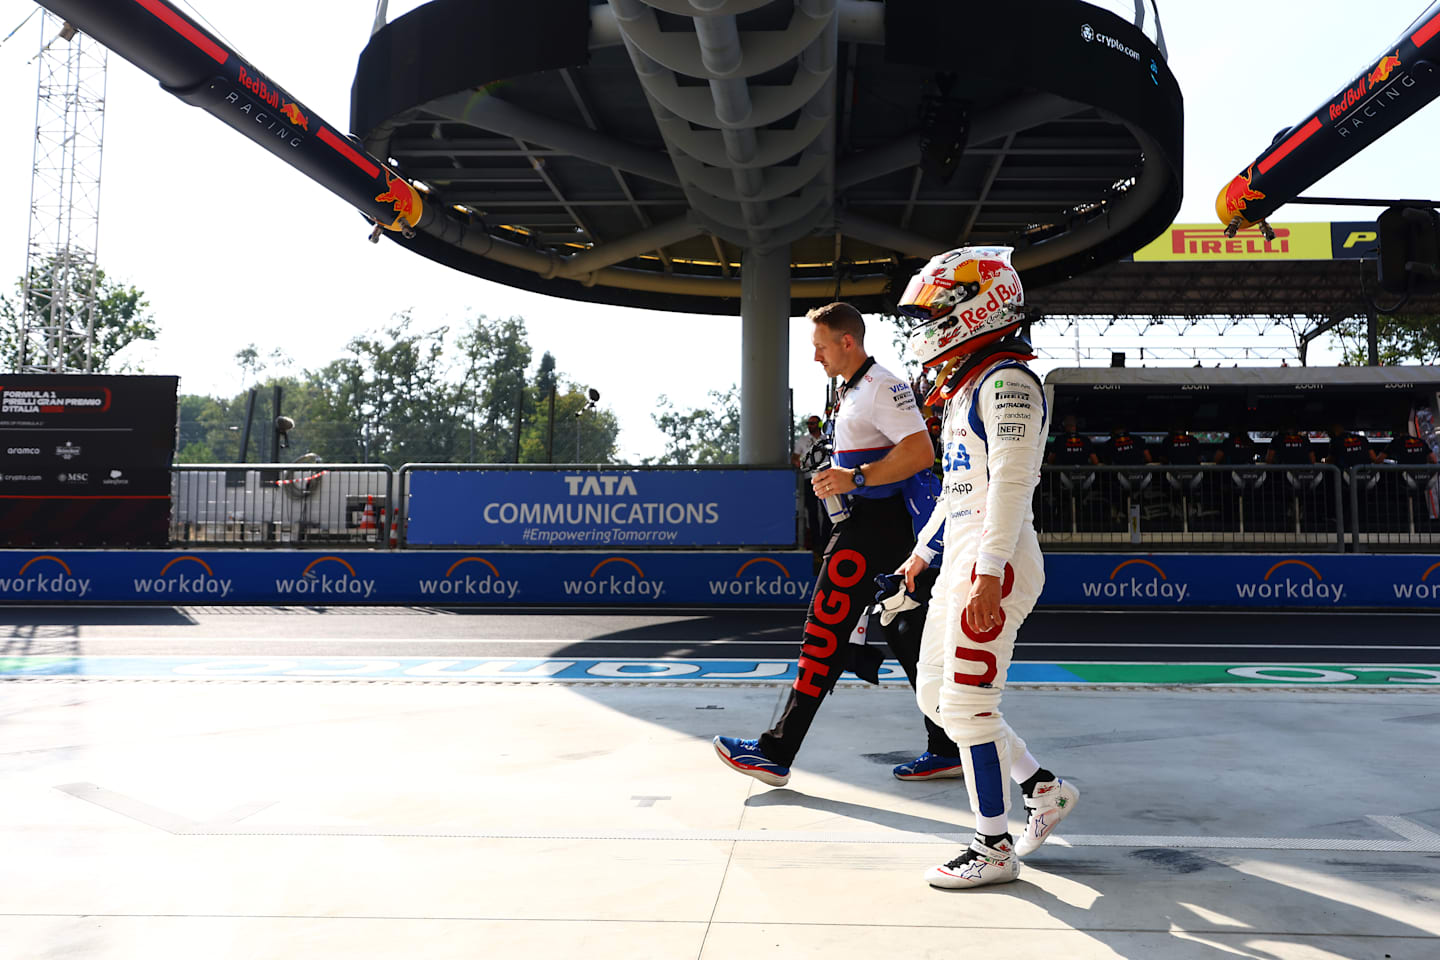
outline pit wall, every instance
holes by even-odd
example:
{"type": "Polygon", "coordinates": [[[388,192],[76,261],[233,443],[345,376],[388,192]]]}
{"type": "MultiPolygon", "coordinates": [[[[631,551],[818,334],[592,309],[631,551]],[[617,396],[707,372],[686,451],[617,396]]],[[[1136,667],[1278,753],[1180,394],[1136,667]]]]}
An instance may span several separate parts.
{"type": "MultiPolygon", "coordinates": [[[[813,599],[812,559],[808,552],[529,552],[347,551],[325,554],[308,551],[30,551],[0,550],[0,602],[328,605],[337,603],[479,605],[752,606],[800,607],[813,599]]],[[[1042,607],[1166,609],[1221,608],[1264,609],[1403,609],[1440,611],[1440,555],[1399,555],[1049,554],[1042,607]]]]}

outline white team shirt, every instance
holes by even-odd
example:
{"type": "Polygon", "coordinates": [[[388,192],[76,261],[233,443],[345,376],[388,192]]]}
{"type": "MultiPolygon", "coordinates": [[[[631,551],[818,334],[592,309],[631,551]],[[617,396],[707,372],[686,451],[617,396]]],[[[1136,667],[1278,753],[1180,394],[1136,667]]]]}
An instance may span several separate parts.
{"type": "MultiPolygon", "coordinates": [[[[927,431],[912,389],[908,383],[879,365],[871,365],[853,387],[843,388],[834,420],[836,465],[851,469],[882,458],[905,437],[927,431]]],[[[861,487],[856,493],[861,496],[886,497],[898,492],[900,483],[861,487]]]]}

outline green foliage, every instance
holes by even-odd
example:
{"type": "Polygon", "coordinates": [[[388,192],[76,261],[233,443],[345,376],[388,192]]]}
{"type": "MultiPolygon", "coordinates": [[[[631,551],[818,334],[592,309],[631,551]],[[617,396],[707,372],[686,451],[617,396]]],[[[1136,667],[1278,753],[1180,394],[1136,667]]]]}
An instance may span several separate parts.
{"type": "MultiPolygon", "coordinates": [[[[110,280],[102,269],[97,268],[93,273],[72,271],[72,276],[79,278],[76,294],[85,295],[93,282],[97,298],[94,326],[93,372],[112,371],[112,359],[125,347],[136,340],[154,340],[158,333],[158,324],[149,312],[149,305],[138,288],[110,280]]],[[[0,294],[0,369],[13,370],[20,368],[25,280],[23,276],[16,280],[14,298],[0,294]]],[[[57,258],[53,257],[32,271],[30,298],[35,311],[42,314],[49,307],[50,298],[41,292],[53,286],[57,258]]],[[[44,346],[38,335],[31,331],[25,361],[32,365],[43,362],[44,346]]]]}
{"type": "MultiPolygon", "coordinates": [[[[286,376],[261,377],[268,363],[252,345],[235,354],[246,381],[258,385],[247,462],[291,461],[308,452],[324,462],[383,462],[397,467],[406,462],[516,462],[516,415],[520,417],[519,462],[545,462],[548,438],[550,385],[557,386],[553,461],[572,462],[579,430],[583,462],[615,462],[619,424],[609,411],[588,411],[579,419],[573,414],[584,405],[583,391],[559,377],[555,357],[546,352],[533,376],[526,377],[532,354],[522,317],[492,322],[482,315],[468,321],[459,337],[452,340],[446,327],[419,332],[407,314],[400,314],[384,329],[353,338],[346,346],[346,354],[317,369],[286,376]],[[274,387],[282,388],[281,412],[296,421],[286,450],[274,448],[274,387]]],[[[182,395],[179,462],[235,462],[238,458],[248,393],[228,398],[182,395]]],[[[283,355],[272,354],[268,360],[277,368],[288,364],[283,355]]]]}
{"type": "MultiPolygon", "coordinates": [[[[1440,315],[1379,315],[1377,334],[1378,359],[1382,365],[1396,365],[1405,363],[1440,364],[1440,315]]],[[[1367,323],[1364,318],[1344,321],[1332,330],[1332,334],[1342,349],[1344,363],[1354,366],[1362,366],[1368,364],[1367,323]]]]}
{"type": "Polygon", "coordinates": [[[666,395],[659,397],[659,412],[652,414],[653,423],[666,435],[666,449],[659,457],[646,459],[645,463],[698,465],[739,463],[740,408],[738,387],[732,385],[725,391],[709,391],[710,404],[684,412],[677,410],[666,395]]]}

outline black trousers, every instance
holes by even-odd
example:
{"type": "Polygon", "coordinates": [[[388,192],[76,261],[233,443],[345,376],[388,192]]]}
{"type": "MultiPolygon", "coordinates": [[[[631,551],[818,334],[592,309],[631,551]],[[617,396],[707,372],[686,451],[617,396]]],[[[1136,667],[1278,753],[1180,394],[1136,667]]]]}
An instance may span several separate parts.
{"type": "MultiPolygon", "coordinates": [[[[921,604],[918,608],[900,613],[883,630],[886,643],[902,667],[913,690],[916,685],[918,655],[932,590],[938,574],[938,565],[933,565],[917,575],[914,597],[921,604]]],[[[941,756],[957,758],[961,756],[960,748],[954,744],[942,728],[922,712],[927,738],[927,751],[941,756]]]]}
{"type": "MultiPolygon", "coordinates": [[[[796,677],[781,715],[774,727],[759,738],[760,751],[774,763],[791,766],[825,695],[831,691],[847,665],[849,639],[862,615],[874,602],[876,574],[893,572],[907,558],[914,543],[911,519],[901,496],[882,499],[852,498],[851,518],[836,525],[824,553],[812,603],[806,617],[796,677]]],[[[913,681],[914,659],[918,654],[918,632],[908,672],[913,681]]]]}

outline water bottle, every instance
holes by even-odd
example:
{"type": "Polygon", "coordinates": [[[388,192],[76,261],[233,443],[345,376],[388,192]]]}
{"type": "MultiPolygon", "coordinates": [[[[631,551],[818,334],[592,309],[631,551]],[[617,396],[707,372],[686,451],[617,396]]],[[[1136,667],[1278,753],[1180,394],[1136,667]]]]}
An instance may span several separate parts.
{"type": "MultiPolygon", "coordinates": [[[[837,524],[849,518],[850,516],[849,498],[842,494],[832,494],[822,498],[824,507],[832,524],[837,524]]],[[[831,469],[833,463],[828,460],[816,468],[818,473],[831,469]]]]}

